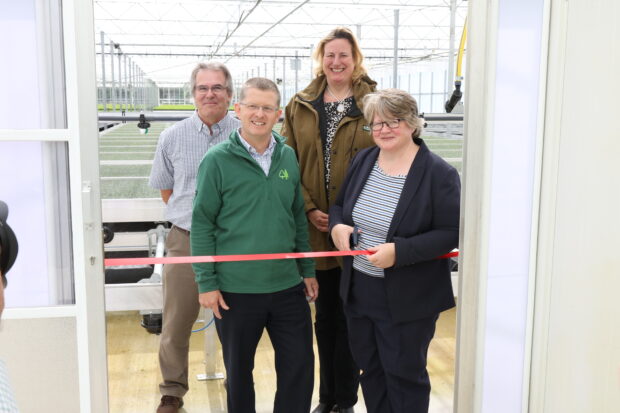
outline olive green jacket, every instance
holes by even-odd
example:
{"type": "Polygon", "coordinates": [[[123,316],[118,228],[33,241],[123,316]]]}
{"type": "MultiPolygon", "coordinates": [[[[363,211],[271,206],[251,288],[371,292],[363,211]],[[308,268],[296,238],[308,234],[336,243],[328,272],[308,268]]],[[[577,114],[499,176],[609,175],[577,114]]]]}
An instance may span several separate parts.
{"type": "MultiPolygon", "coordinates": [[[[319,76],[312,81],[306,89],[297,93],[286,106],[284,123],[281,134],[287,138],[286,143],[294,149],[300,164],[301,180],[306,212],[316,208],[323,212],[327,213],[330,207],[336,200],[350,162],[357,152],[374,144],[371,134],[365,127],[367,123],[362,115],[362,98],[375,90],[376,82],[365,76],[353,84],[354,105],[348,115],[343,118],[338,126],[332,143],[331,166],[331,174],[329,194],[325,191],[323,149],[320,128],[319,112],[322,102],[323,94],[327,84],[325,76],[319,76]]],[[[319,231],[309,222],[310,243],[314,251],[325,251],[335,248],[329,241],[328,233],[319,231]]],[[[323,270],[334,268],[340,264],[333,258],[317,258],[316,269],[323,270]]]]}

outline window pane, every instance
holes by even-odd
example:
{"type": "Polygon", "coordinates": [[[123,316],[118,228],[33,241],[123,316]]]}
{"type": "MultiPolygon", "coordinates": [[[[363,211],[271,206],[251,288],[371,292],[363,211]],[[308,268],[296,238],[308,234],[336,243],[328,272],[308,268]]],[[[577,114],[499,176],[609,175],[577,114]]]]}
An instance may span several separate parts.
{"type": "Polygon", "coordinates": [[[19,254],[13,267],[7,275],[8,287],[5,292],[7,307],[49,306],[74,303],[74,296],[69,188],[68,159],[67,144],[63,142],[27,142],[1,141],[0,146],[0,198],[9,205],[8,221],[15,233],[19,243],[19,254]]]}
{"type": "Polygon", "coordinates": [[[0,39],[2,39],[2,64],[0,64],[0,88],[2,95],[0,102],[0,129],[11,129],[66,128],[65,102],[62,59],[58,57],[63,55],[61,33],[60,27],[61,18],[58,0],[44,2],[31,0],[0,0],[0,39]]]}

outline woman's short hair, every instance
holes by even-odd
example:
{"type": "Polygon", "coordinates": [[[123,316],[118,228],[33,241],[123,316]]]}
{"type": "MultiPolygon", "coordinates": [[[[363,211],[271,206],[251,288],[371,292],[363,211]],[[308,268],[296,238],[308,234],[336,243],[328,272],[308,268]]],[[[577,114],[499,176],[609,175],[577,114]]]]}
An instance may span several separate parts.
{"type": "Polygon", "coordinates": [[[365,119],[371,124],[376,116],[384,120],[393,119],[400,119],[406,122],[408,126],[415,129],[412,137],[415,138],[419,137],[422,131],[424,122],[419,117],[418,106],[416,100],[408,93],[400,89],[388,88],[372,93],[366,95],[363,99],[363,110],[365,119]]]}
{"type": "Polygon", "coordinates": [[[363,64],[363,56],[357,40],[355,36],[351,30],[345,27],[337,27],[330,32],[327,36],[320,40],[313,54],[313,58],[316,64],[314,71],[317,77],[324,75],[323,68],[323,60],[326,44],[336,39],[345,39],[350,43],[352,51],[352,55],[355,66],[352,75],[353,82],[355,82],[368,73],[367,72],[363,64]]]}
{"type": "Polygon", "coordinates": [[[224,74],[225,78],[226,85],[225,86],[228,94],[232,99],[233,93],[233,86],[232,77],[229,70],[223,63],[215,62],[210,62],[206,63],[202,62],[196,65],[191,74],[190,81],[190,91],[193,97],[196,87],[196,79],[197,75],[200,70],[219,71],[224,74]]]}
{"type": "Polygon", "coordinates": [[[277,106],[279,109],[281,97],[279,90],[277,86],[274,82],[269,79],[260,77],[255,77],[247,80],[242,87],[240,92],[239,101],[243,102],[247,93],[247,89],[254,88],[263,91],[270,91],[274,92],[277,98],[277,106]]]}

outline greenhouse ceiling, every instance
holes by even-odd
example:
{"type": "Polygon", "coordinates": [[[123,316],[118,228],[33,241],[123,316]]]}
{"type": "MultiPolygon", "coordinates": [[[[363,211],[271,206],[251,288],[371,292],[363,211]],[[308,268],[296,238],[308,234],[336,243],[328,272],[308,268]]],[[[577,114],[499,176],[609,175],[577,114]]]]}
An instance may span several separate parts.
{"type": "Polygon", "coordinates": [[[309,67],[309,56],[314,46],[335,26],[348,26],[358,37],[369,68],[393,64],[396,21],[398,29],[398,62],[446,59],[450,51],[451,7],[454,7],[454,34],[456,47],[460,38],[467,11],[467,2],[462,0],[343,0],[338,2],[326,0],[135,0],[94,0],[97,52],[109,54],[112,47],[128,56],[146,76],[161,85],[184,83],[196,61],[217,60],[227,63],[234,76],[255,69],[259,75],[262,67],[266,73],[278,61],[300,57],[300,65],[309,67]]]}

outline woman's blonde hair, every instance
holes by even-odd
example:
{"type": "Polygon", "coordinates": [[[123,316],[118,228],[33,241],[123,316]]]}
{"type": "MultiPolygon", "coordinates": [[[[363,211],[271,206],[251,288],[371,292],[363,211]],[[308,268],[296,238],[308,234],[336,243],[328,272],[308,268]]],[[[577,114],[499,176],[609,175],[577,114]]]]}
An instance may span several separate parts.
{"type": "Polygon", "coordinates": [[[351,44],[352,54],[355,66],[352,75],[352,81],[355,82],[368,73],[367,72],[363,64],[363,55],[356,38],[350,29],[343,27],[337,27],[319,42],[313,54],[313,58],[316,65],[314,71],[316,77],[324,75],[323,68],[323,61],[326,44],[336,39],[345,39],[351,44]]]}
{"type": "Polygon", "coordinates": [[[421,134],[424,124],[423,119],[419,118],[418,106],[416,100],[408,93],[399,89],[390,88],[367,94],[363,99],[363,111],[365,119],[371,124],[376,116],[384,120],[395,119],[400,119],[405,122],[410,128],[415,129],[412,135],[413,138],[418,138],[421,134]]]}

